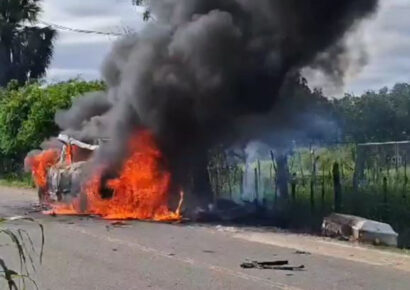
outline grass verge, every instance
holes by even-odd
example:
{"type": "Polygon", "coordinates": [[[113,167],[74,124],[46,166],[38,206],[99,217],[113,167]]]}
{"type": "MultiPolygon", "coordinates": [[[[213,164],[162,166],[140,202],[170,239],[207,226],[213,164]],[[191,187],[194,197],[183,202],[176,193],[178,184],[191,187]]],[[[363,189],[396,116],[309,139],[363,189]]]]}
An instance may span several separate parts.
{"type": "Polygon", "coordinates": [[[33,182],[30,174],[10,174],[8,175],[0,176],[0,186],[4,186],[20,188],[35,188],[35,186],[33,182]]]}

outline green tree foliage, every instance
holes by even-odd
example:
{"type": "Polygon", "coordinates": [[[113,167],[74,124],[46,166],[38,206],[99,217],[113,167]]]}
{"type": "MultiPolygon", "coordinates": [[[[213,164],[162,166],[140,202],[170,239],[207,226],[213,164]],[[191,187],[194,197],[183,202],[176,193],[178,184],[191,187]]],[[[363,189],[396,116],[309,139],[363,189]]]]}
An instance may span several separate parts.
{"type": "Polygon", "coordinates": [[[46,86],[36,83],[17,88],[11,83],[7,89],[0,91],[0,153],[3,158],[14,160],[20,160],[31,150],[37,148],[46,139],[57,134],[59,130],[54,121],[55,114],[58,110],[70,108],[73,98],[90,91],[96,91],[104,89],[104,85],[100,82],[87,82],[75,80],[46,86]]]}
{"type": "Polygon", "coordinates": [[[361,96],[347,95],[342,99],[333,101],[336,115],[344,133],[344,137],[346,141],[355,142],[372,142],[395,141],[408,140],[410,137],[410,84],[400,83],[395,85],[392,89],[384,88],[377,92],[371,91],[367,92],[361,96]]]}
{"type": "Polygon", "coordinates": [[[44,75],[52,57],[53,47],[53,41],[56,35],[56,31],[48,27],[42,28],[34,26],[41,11],[39,4],[40,0],[0,0],[0,86],[5,86],[12,80],[16,80],[21,84],[25,83],[27,80],[40,78],[44,75]]]}

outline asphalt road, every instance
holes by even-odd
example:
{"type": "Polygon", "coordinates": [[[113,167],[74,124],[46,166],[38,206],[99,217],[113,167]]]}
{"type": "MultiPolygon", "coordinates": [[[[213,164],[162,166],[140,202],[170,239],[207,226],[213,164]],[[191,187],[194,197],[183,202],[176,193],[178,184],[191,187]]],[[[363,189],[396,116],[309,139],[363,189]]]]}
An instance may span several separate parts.
{"type": "MultiPolygon", "coordinates": [[[[274,241],[284,240],[283,246],[277,246],[263,242],[263,240],[253,241],[251,230],[241,229],[239,235],[236,229],[194,225],[173,225],[137,222],[129,222],[123,226],[114,226],[105,221],[87,217],[52,217],[30,212],[30,204],[36,201],[32,191],[0,188],[0,216],[29,215],[38,219],[44,224],[46,236],[44,261],[33,276],[38,283],[40,289],[62,290],[161,289],[316,289],[410,289],[410,268],[407,268],[408,256],[401,259],[399,255],[387,254],[388,263],[377,263],[378,253],[344,245],[338,248],[338,254],[332,254],[333,245],[325,246],[329,251],[317,246],[315,240],[306,243],[306,247],[315,250],[310,254],[298,254],[292,245],[305,245],[304,241],[294,236],[272,235],[274,241]],[[305,265],[305,270],[300,272],[251,269],[241,269],[240,264],[249,260],[287,260],[294,265],[305,265]],[[356,262],[352,257],[361,251],[366,255],[358,257],[356,262]],[[366,257],[371,252],[368,262],[366,257]]],[[[14,251],[0,246],[0,256],[12,261],[14,251]]],[[[32,225],[19,222],[18,226],[25,228],[32,234],[34,239],[39,237],[36,230],[32,225]]],[[[260,234],[270,235],[269,231],[260,234]]]]}

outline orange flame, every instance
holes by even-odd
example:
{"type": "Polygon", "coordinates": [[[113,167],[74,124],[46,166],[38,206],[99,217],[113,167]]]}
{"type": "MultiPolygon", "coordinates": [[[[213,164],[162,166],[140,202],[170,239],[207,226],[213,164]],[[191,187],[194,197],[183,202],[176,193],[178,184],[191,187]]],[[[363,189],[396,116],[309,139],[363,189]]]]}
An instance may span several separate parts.
{"type": "Polygon", "coordinates": [[[147,130],[138,132],[130,142],[131,155],[125,162],[118,177],[108,181],[106,187],[114,192],[112,199],[103,199],[101,195],[101,174],[96,174],[86,186],[84,190],[87,200],[87,208],[86,212],[80,212],[78,199],[68,206],[55,206],[53,213],[58,214],[92,214],[101,216],[105,219],[116,219],[114,220],[131,219],[161,221],[177,221],[181,219],[181,208],[183,200],[183,195],[181,192],[181,199],[178,207],[175,212],[169,210],[168,205],[170,181],[170,173],[161,167],[161,163],[162,155],[156,144],[153,135],[147,130]]]}
{"type": "Polygon", "coordinates": [[[37,186],[44,189],[47,185],[47,170],[58,162],[59,154],[58,150],[51,149],[41,152],[40,154],[33,156],[27,158],[27,163],[30,167],[35,182],[37,186]]]}
{"type": "Polygon", "coordinates": [[[65,160],[67,165],[71,165],[72,163],[73,156],[73,152],[72,148],[73,149],[71,144],[68,144],[66,147],[66,153],[65,151],[66,156],[65,160]]]}

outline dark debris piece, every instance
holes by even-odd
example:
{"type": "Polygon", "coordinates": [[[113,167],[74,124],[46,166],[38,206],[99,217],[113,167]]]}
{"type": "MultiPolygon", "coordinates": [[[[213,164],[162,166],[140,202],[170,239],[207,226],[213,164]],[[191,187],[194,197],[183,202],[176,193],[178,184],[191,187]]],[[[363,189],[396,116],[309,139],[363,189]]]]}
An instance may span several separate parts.
{"type": "Polygon", "coordinates": [[[277,261],[273,261],[261,262],[256,261],[243,263],[241,264],[241,268],[248,269],[270,269],[275,270],[294,271],[301,271],[305,269],[305,265],[297,266],[288,266],[289,262],[285,260],[279,261],[281,260],[277,261]]]}
{"type": "Polygon", "coordinates": [[[126,222],[122,221],[112,221],[111,220],[110,225],[114,227],[119,227],[128,225],[126,222]]]}
{"type": "Polygon", "coordinates": [[[302,255],[311,255],[311,253],[306,251],[301,251],[299,250],[295,252],[295,254],[302,255]]]}
{"type": "Polygon", "coordinates": [[[215,254],[216,252],[212,250],[204,250],[201,252],[211,254],[215,254]]]}
{"type": "Polygon", "coordinates": [[[306,268],[305,267],[304,265],[299,265],[301,266],[292,266],[276,267],[271,268],[275,270],[292,271],[302,271],[306,268]]]}
{"type": "Polygon", "coordinates": [[[50,209],[48,206],[42,204],[34,203],[29,205],[31,206],[27,209],[29,214],[34,213],[41,213],[42,211],[46,211],[50,209]]]}

